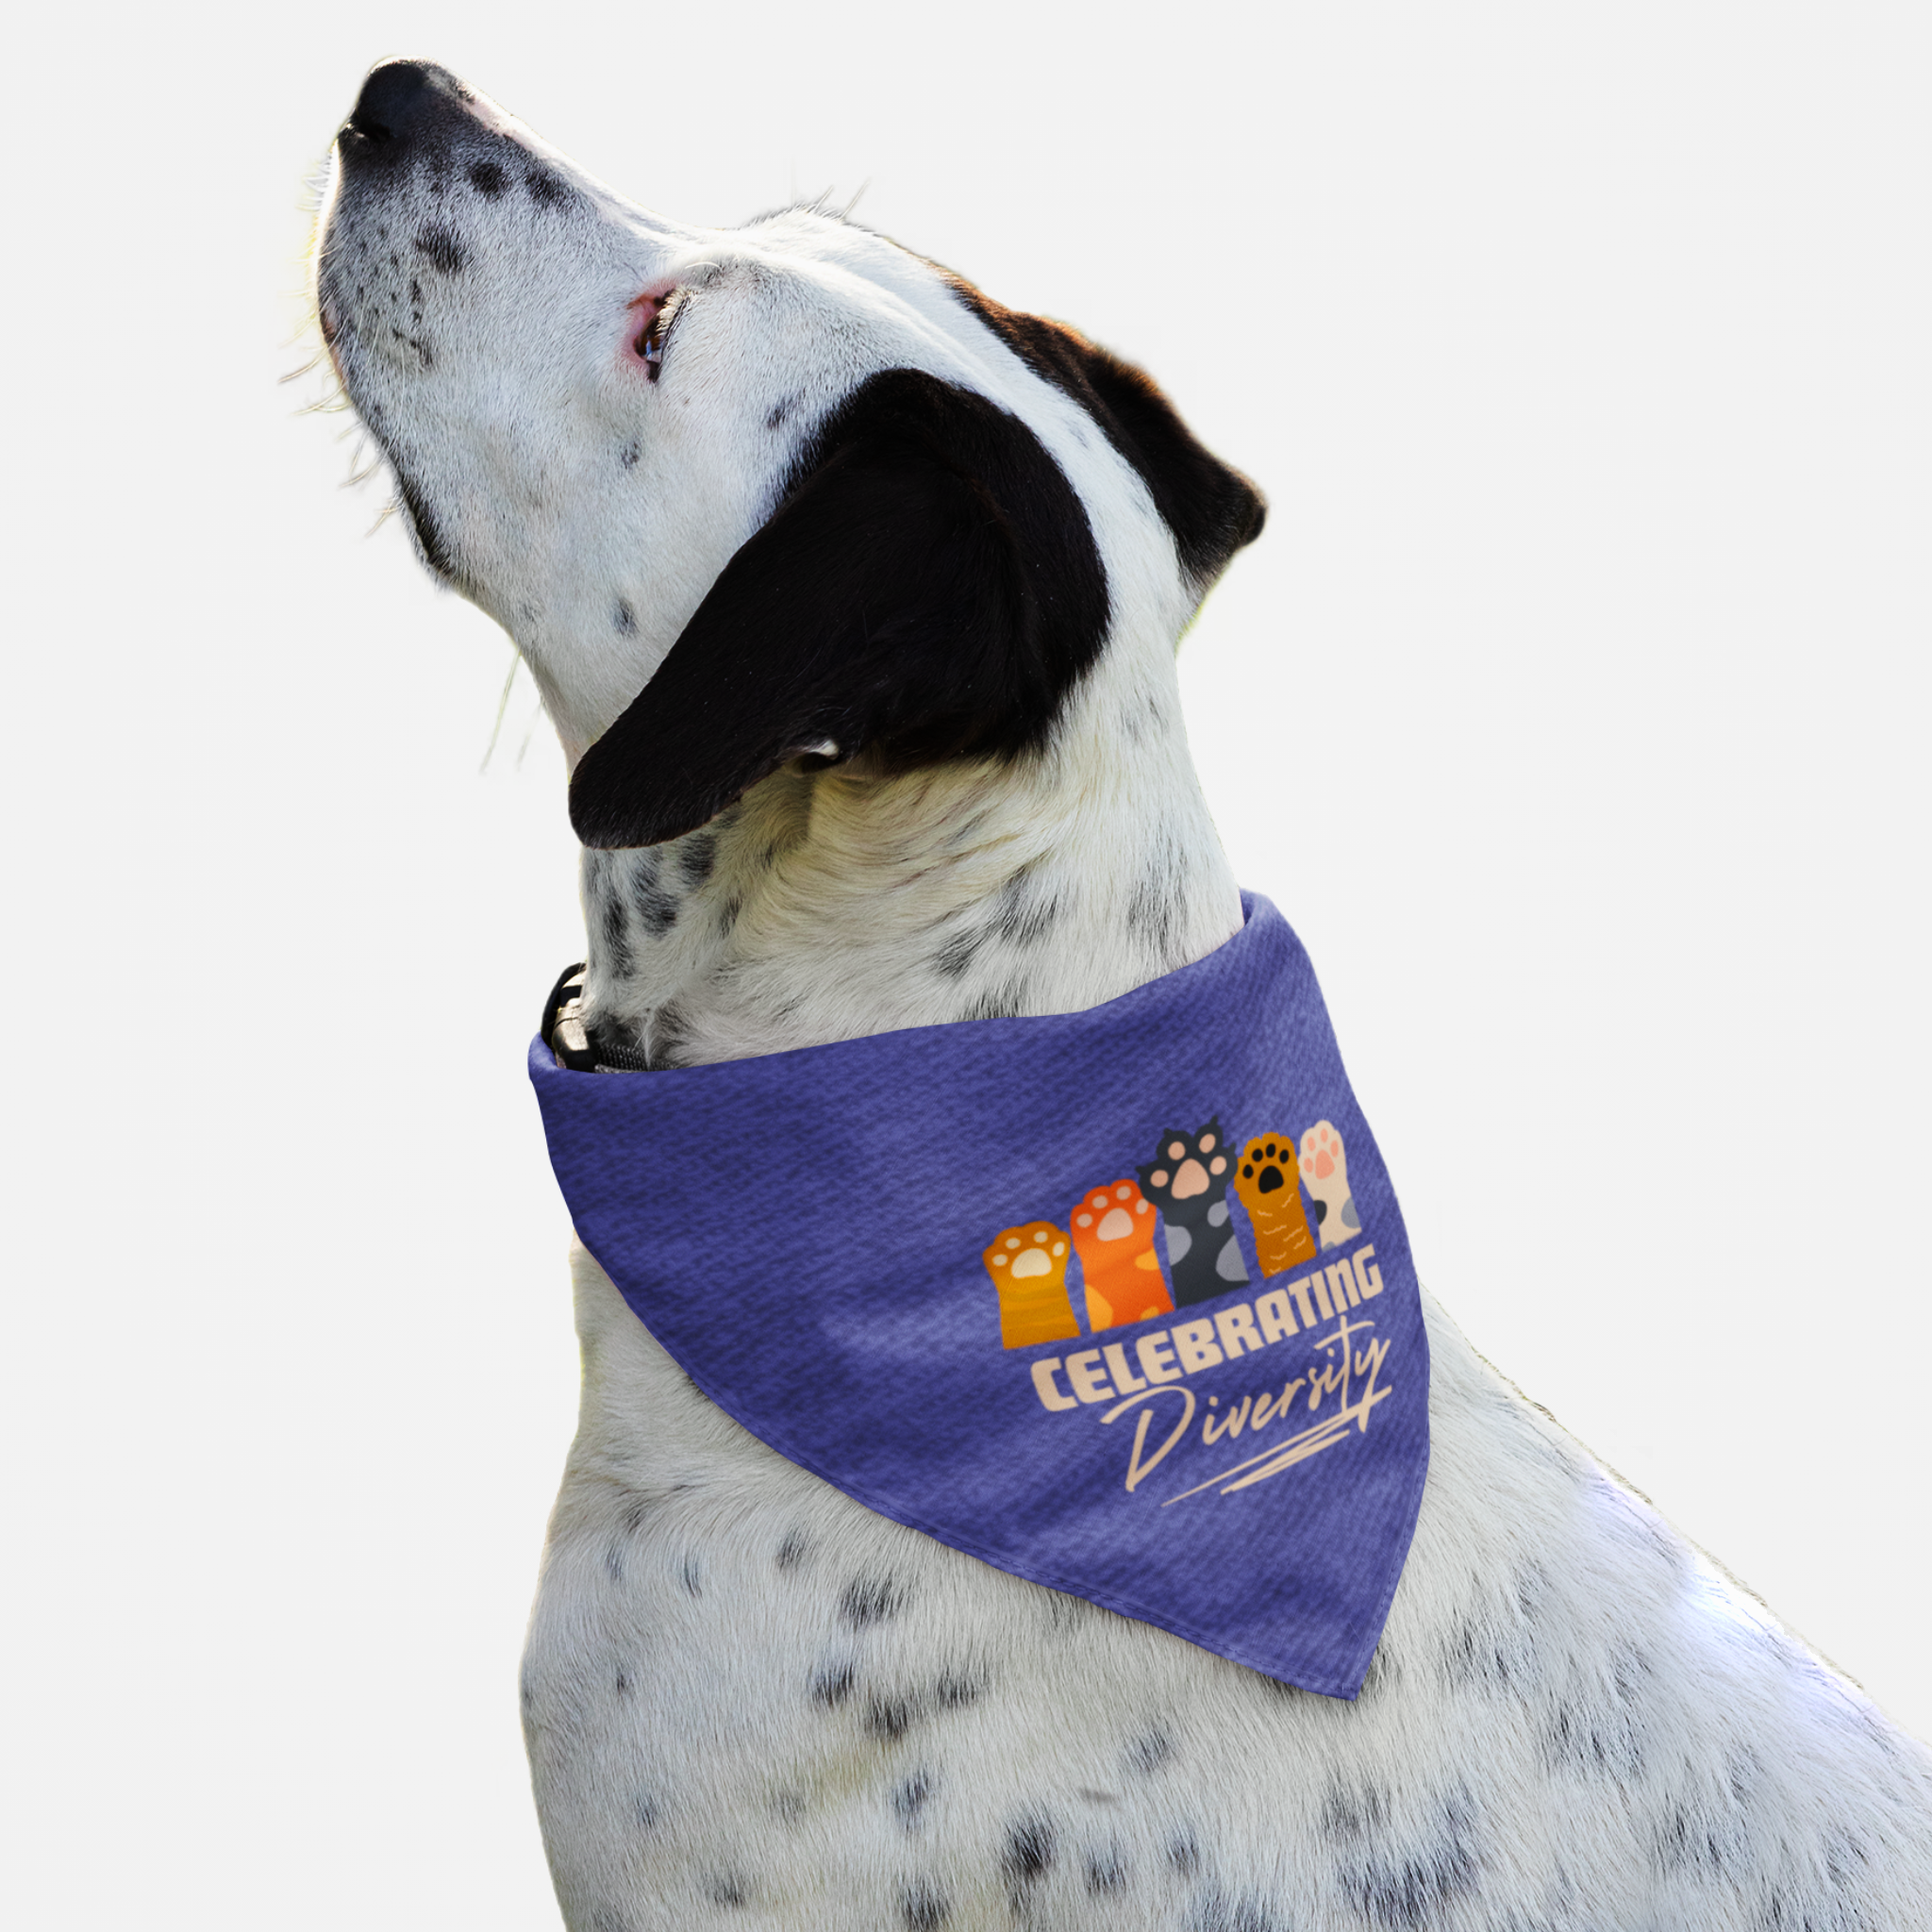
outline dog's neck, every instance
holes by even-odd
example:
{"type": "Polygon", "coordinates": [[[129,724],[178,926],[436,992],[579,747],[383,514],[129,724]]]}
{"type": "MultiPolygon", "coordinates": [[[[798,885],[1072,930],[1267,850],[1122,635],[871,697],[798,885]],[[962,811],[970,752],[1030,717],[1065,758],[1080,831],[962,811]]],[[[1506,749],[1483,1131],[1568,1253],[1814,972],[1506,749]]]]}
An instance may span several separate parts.
{"type": "Polygon", "coordinates": [[[1150,651],[1109,650],[1073,695],[1048,749],[1010,762],[958,762],[898,776],[869,773],[863,758],[811,774],[793,765],[764,780],[707,828],[657,848],[584,854],[582,879],[589,941],[585,1011],[598,1030],[662,1067],[731,1059],[931,1023],[1085,1009],[1206,955],[1241,926],[1239,894],[1187,750],[1170,641],[1150,651]]]}

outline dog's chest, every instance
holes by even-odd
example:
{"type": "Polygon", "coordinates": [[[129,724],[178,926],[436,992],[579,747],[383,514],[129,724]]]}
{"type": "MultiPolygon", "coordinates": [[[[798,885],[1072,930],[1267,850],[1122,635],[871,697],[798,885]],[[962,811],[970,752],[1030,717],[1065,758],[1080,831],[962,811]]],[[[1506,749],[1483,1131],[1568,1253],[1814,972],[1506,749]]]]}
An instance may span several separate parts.
{"type": "Polygon", "coordinates": [[[555,1518],[525,1667],[524,1703],[540,1809],[569,1925],[600,1931],[701,1924],[1129,1926],[1753,1924],[1748,1901],[1832,1900],[1831,1870],[1881,1822],[1905,1857],[1860,1878],[1879,1914],[1813,1923],[1923,1925],[1932,1851],[1926,1766],[1797,1652],[1711,1592],[1667,1530],[1515,1403],[1444,1324],[1431,1325],[1439,1378],[1430,1493],[1374,1668],[1355,1705],[1291,1690],[1158,1631],[1012,1577],[875,1515],[774,1455],[702,1398],[582,1254],[576,1268],[586,1369],[584,1417],[555,1518]]]}

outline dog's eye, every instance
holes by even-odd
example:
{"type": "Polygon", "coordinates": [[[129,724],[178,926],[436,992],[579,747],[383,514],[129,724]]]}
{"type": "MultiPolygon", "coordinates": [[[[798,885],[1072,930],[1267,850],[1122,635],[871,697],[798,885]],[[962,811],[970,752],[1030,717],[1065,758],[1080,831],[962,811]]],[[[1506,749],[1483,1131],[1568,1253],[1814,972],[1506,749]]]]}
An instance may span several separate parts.
{"type": "Polygon", "coordinates": [[[634,350],[645,366],[647,379],[655,383],[660,375],[671,330],[683,305],[684,291],[674,291],[655,308],[647,325],[635,340],[634,350]]]}

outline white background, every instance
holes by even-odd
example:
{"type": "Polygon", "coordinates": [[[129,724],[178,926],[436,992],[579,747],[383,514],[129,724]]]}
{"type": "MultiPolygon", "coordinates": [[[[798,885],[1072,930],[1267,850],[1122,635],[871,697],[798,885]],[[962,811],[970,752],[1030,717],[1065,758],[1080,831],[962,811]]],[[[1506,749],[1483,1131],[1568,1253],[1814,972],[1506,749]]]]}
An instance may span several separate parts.
{"type": "Polygon", "coordinates": [[[1196,757],[1241,877],[1278,901],[1310,945],[1428,1282],[1484,1350],[1909,1726],[1932,1733],[1926,1622],[1928,1029],[1924,1016],[1932,17],[1909,6],[1435,0],[1404,6],[966,7],[96,6],[81,1],[10,30],[6,107],[8,787],[7,1557],[0,1917],[38,1928],[530,1927],[555,1924],[516,1734],[514,1671],[548,1501],[574,1417],[565,1231],[521,1062],[541,992],[580,945],[558,758],[520,680],[487,774],[506,640],[419,574],[375,485],[343,491],[351,446],[275,377],[303,360],[304,186],[374,58],[422,53],[457,68],[615,186],[684,220],[729,223],[821,189],[1013,304],[1063,315],[1153,368],[1208,442],[1262,481],[1274,508],[1183,651],[1196,757]]]}

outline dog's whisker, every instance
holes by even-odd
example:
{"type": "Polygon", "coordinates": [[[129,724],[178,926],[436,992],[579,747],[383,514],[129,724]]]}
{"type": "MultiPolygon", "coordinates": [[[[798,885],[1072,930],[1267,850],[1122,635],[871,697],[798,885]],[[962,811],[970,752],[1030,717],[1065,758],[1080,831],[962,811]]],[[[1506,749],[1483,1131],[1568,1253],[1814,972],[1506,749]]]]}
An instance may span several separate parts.
{"type": "Polygon", "coordinates": [[[497,745],[521,660],[521,655],[513,647],[509,664],[501,691],[486,749],[478,768],[479,776],[487,772],[497,745]]]}

